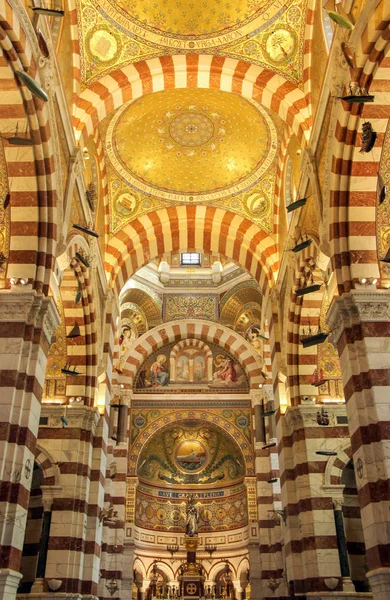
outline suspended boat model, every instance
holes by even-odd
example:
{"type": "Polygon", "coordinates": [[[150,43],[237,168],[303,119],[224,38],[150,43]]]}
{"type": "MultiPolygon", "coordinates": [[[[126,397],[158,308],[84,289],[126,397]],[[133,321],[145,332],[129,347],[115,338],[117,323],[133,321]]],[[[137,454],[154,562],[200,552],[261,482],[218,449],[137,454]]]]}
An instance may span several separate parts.
{"type": "Polygon", "coordinates": [[[99,238],[99,234],[93,230],[87,227],[82,226],[77,224],[73,224],[73,227],[78,230],[82,232],[92,236],[96,238],[99,238]]]}
{"type": "Polygon", "coordinates": [[[263,450],[266,449],[273,447],[277,446],[276,445],[276,442],[272,442],[268,444],[267,444],[262,447],[263,450]]]}
{"type": "Polygon", "coordinates": [[[308,247],[312,244],[312,240],[308,238],[308,239],[298,243],[292,250],[295,253],[299,252],[308,247]]]}
{"type": "Polygon", "coordinates": [[[371,151],[375,143],[378,134],[374,131],[370,122],[363,122],[362,127],[362,145],[360,153],[367,153],[371,151]]]}
{"type": "Polygon", "coordinates": [[[351,81],[348,85],[348,89],[349,93],[344,96],[338,98],[348,103],[364,103],[373,102],[375,97],[369,94],[366,88],[361,86],[356,82],[351,81]]]}
{"type": "Polygon", "coordinates": [[[268,480],[267,483],[272,484],[277,482],[279,480],[276,478],[272,478],[268,480]]]}
{"type": "Polygon", "coordinates": [[[9,192],[5,195],[3,203],[3,208],[5,211],[8,207],[10,203],[11,197],[11,193],[9,192]]]}
{"type": "Polygon", "coordinates": [[[318,373],[318,369],[316,368],[313,373],[310,377],[309,380],[311,384],[315,387],[319,387],[324,384],[329,380],[324,377],[324,374],[322,368],[318,373]]]}
{"type": "Polygon", "coordinates": [[[303,296],[317,291],[321,289],[322,284],[314,284],[314,283],[310,285],[302,288],[297,288],[295,291],[296,296],[303,296]]]}
{"type": "Polygon", "coordinates": [[[378,178],[379,192],[379,196],[378,201],[379,199],[379,205],[383,204],[386,198],[387,191],[387,187],[383,178],[380,172],[378,172],[378,178]]]}
{"type": "Polygon", "coordinates": [[[322,332],[318,332],[317,334],[312,335],[302,338],[301,338],[300,342],[304,348],[310,347],[316,345],[323,343],[327,338],[329,335],[329,333],[322,332]]]}
{"type": "Polygon", "coordinates": [[[33,79],[25,72],[17,70],[15,72],[19,78],[29,90],[31,93],[46,103],[48,101],[48,97],[46,93],[34,79],[33,79]]]}
{"type": "Polygon", "coordinates": [[[70,368],[72,367],[70,363],[66,363],[64,367],[64,368],[61,369],[61,372],[66,375],[75,376],[81,375],[81,373],[76,370],[76,367],[70,368]]]}
{"type": "Polygon", "coordinates": [[[349,67],[352,69],[353,73],[357,73],[357,67],[356,54],[351,50],[346,42],[342,42],[341,45],[341,49],[344,56],[349,67]]]}
{"type": "Polygon", "coordinates": [[[390,261],[390,247],[387,251],[386,255],[382,258],[380,260],[381,262],[388,263],[389,265],[390,261]]]}
{"type": "Polygon", "coordinates": [[[42,54],[45,58],[49,58],[50,55],[46,40],[43,34],[40,29],[36,29],[36,33],[38,41],[38,44],[42,54]]]}
{"type": "Polygon", "coordinates": [[[46,4],[42,3],[40,6],[30,6],[31,10],[36,14],[40,14],[45,16],[62,17],[64,16],[64,10],[61,8],[56,8],[50,4],[46,4]]]}
{"type": "Polygon", "coordinates": [[[347,15],[347,14],[342,7],[340,3],[336,4],[335,0],[328,0],[324,6],[324,8],[328,14],[331,19],[338,25],[343,28],[347,29],[352,30],[354,26],[352,22],[347,15]]]}
{"type": "Polygon", "coordinates": [[[76,252],[75,257],[76,255],[77,260],[79,260],[84,266],[88,268],[90,266],[88,261],[86,257],[83,256],[80,252],[76,252]]]}
{"type": "Polygon", "coordinates": [[[307,201],[307,199],[311,196],[309,196],[297,200],[289,204],[286,208],[288,213],[292,212],[305,205],[307,201]]]}
{"type": "Polygon", "coordinates": [[[337,456],[337,452],[335,451],[319,450],[320,451],[316,451],[317,456],[318,455],[329,456],[337,456]]]}
{"type": "Polygon", "coordinates": [[[18,125],[17,123],[14,134],[9,136],[8,135],[4,133],[0,134],[0,138],[4,139],[5,140],[11,145],[26,146],[30,146],[34,143],[32,139],[27,136],[27,128],[26,126],[26,131],[24,135],[19,135],[18,132],[18,125]]]}
{"type": "Polygon", "coordinates": [[[69,339],[73,339],[81,336],[81,333],[79,325],[75,319],[74,325],[72,329],[68,335],[66,336],[68,340],[69,339]]]}
{"type": "Polygon", "coordinates": [[[277,409],[273,410],[266,411],[262,413],[262,417],[268,417],[274,415],[277,411],[275,410],[277,409]]]}

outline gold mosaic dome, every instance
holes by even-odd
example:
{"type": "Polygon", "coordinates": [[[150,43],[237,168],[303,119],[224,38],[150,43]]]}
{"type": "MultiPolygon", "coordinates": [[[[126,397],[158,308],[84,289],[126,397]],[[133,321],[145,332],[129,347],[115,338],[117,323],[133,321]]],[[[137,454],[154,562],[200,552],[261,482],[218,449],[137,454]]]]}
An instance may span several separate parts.
{"type": "Polygon", "coordinates": [[[236,29],[246,23],[254,19],[258,14],[266,11],[272,3],[272,0],[242,0],[234,2],[227,2],[220,0],[206,0],[202,2],[193,2],[193,0],[179,0],[172,2],[165,0],[158,2],[154,0],[119,0],[119,6],[124,11],[136,22],[141,26],[170,34],[185,36],[215,34],[236,29]]]}
{"type": "Polygon", "coordinates": [[[272,120],[264,108],[256,103],[234,94],[211,89],[176,89],[151,94],[126,104],[117,111],[107,128],[106,147],[112,163],[121,178],[134,190],[167,200],[187,201],[221,199],[248,189],[261,178],[274,159],[277,147],[275,127],[272,120]]]}

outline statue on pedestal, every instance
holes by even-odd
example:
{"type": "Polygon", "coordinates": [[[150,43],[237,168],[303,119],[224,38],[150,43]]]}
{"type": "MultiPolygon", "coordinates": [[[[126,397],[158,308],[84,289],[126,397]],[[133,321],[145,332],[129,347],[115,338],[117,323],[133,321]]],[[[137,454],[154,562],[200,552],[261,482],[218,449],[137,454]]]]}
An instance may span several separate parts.
{"type": "Polygon", "coordinates": [[[186,513],[186,535],[190,537],[198,536],[198,514],[193,495],[188,498],[186,513]]]}

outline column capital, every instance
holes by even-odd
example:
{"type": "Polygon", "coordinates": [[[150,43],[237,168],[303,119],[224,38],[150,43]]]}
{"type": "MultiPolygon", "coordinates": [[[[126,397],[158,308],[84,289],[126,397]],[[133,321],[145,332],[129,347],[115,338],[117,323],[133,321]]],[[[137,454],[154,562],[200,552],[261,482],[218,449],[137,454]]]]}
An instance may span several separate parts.
{"type": "Polygon", "coordinates": [[[23,322],[38,328],[41,328],[49,344],[53,335],[60,322],[60,317],[53,298],[44,296],[31,289],[16,286],[10,289],[0,291],[0,322],[23,322]]]}
{"type": "Polygon", "coordinates": [[[333,502],[334,510],[338,511],[342,511],[344,503],[344,498],[333,498],[332,500],[333,502]]]}
{"type": "Polygon", "coordinates": [[[327,322],[332,332],[331,337],[332,341],[337,344],[345,328],[350,328],[363,322],[388,322],[390,319],[390,290],[377,290],[372,285],[372,289],[365,287],[362,289],[355,289],[350,292],[334,298],[328,313],[327,322]]]}
{"type": "Polygon", "coordinates": [[[54,486],[41,485],[42,497],[42,502],[45,513],[47,511],[51,511],[54,498],[60,497],[63,491],[63,486],[54,486]]]}
{"type": "Polygon", "coordinates": [[[261,405],[262,401],[263,401],[265,396],[265,392],[264,389],[251,389],[250,392],[251,403],[253,407],[257,405],[261,405]]]}

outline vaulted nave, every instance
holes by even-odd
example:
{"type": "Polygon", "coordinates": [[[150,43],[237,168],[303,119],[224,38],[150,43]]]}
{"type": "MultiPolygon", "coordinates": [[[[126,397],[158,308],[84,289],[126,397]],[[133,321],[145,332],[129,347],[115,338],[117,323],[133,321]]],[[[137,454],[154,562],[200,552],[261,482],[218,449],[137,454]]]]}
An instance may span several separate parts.
{"type": "Polygon", "coordinates": [[[0,557],[0,600],[389,600],[390,581],[390,0],[0,0],[0,557]]]}

